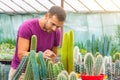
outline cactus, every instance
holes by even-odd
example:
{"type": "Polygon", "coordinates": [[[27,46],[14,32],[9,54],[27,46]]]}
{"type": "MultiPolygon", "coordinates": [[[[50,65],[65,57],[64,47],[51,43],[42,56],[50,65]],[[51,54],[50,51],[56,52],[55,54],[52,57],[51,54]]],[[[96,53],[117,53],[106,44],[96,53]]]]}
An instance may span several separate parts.
{"type": "Polygon", "coordinates": [[[94,75],[100,75],[103,63],[103,59],[102,55],[98,55],[96,58],[94,68],[94,75]]]}
{"type": "Polygon", "coordinates": [[[111,71],[112,67],[109,63],[105,64],[108,66],[106,66],[107,68],[106,72],[107,78],[108,80],[112,80],[112,69],[111,71]]]}
{"type": "Polygon", "coordinates": [[[77,62],[77,64],[81,64],[82,62],[82,57],[81,53],[78,53],[77,62]]]}
{"type": "Polygon", "coordinates": [[[30,53],[30,64],[32,69],[34,80],[39,80],[40,77],[39,76],[38,65],[36,59],[36,52],[33,50],[31,50],[30,53]]]}
{"type": "MultiPolygon", "coordinates": [[[[26,69],[25,74],[24,80],[33,80],[33,75],[31,67],[30,63],[31,65],[30,61],[30,57],[28,60],[26,69]]],[[[32,35],[31,39],[31,43],[30,50],[34,50],[36,53],[37,40],[37,39],[36,35],[32,35]]],[[[30,53],[28,56],[29,58],[30,53]]]]}
{"type": "Polygon", "coordinates": [[[68,60],[68,51],[67,53],[68,47],[67,43],[68,41],[68,35],[69,34],[65,33],[63,39],[61,51],[61,61],[63,64],[66,71],[68,68],[68,64],[67,66],[68,62],[67,63],[68,60]]]}
{"type": "Polygon", "coordinates": [[[84,58],[84,63],[86,70],[87,75],[93,75],[93,72],[94,68],[93,70],[94,66],[94,58],[92,54],[91,53],[87,53],[84,58]]]}
{"type": "Polygon", "coordinates": [[[76,46],[74,48],[74,60],[76,63],[77,59],[79,52],[79,48],[80,47],[76,46]]]}
{"type": "Polygon", "coordinates": [[[74,70],[74,60],[73,49],[74,45],[73,41],[74,43],[73,39],[74,35],[72,30],[68,31],[70,32],[64,34],[62,46],[62,50],[61,53],[62,51],[61,58],[61,62],[63,63],[65,70],[67,70],[69,73],[74,70]]]}
{"type": "Polygon", "coordinates": [[[75,72],[71,72],[70,75],[70,79],[68,80],[77,80],[77,77],[75,72]]]}
{"type": "Polygon", "coordinates": [[[120,53],[115,53],[115,61],[118,60],[120,60],[120,53]]]}
{"type": "Polygon", "coordinates": [[[60,72],[60,70],[58,64],[54,64],[53,66],[53,70],[54,76],[53,74],[54,80],[56,80],[58,75],[60,72]]]}
{"type": "Polygon", "coordinates": [[[73,51],[74,45],[74,41],[73,37],[74,39],[74,34],[72,30],[71,29],[68,33],[68,64],[67,62],[68,66],[68,73],[72,72],[73,70],[74,72],[74,56],[73,51]]]}
{"type": "Polygon", "coordinates": [[[49,61],[48,66],[48,75],[50,79],[50,80],[54,80],[54,76],[53,69],[53,62],[51,61],[49,61]]]}
{"type": "Polygon", "coordinates": [[[74,67],[75,66],[74,70],[76,73],[80,73],[80,65],[76,63],[75,63],[74,67]]]}
{"type": "Polygon", "coordinates": [[[67,80],[66,76],[63,74],[59,74],[57,78],[57,80],[67,80]]]}
{"type": "Polygon", "coordinates": [[[61,73],[62,70],[64,70],[64,67],[62,63],[60,62],[57,63],[58,65],[61,73]]]}
{"type": "Polygon", "coordinates": [[[64,76],[65,74],[66,80],[69,80],[68,74],[69,73],[65,70],[62,71],[58,74],[63,74],[64,76]]]}
{"type": "Polygon", "coordinates": [[[96,43],[95,39],[95,35],[93,33],[92,38],[92,44],[91,42],[92,46],[92,54],[95,55],[96,51],[95,45],[96,45],[95,41],[96,43]]]}
{"type": "MultiPolygon", "coordinates": [[[[43,80],[47,80],[47,71],[46,64],[44,60],[43,55],[41,51],[39,51],[38,54],[38,61],[39,61],[41,66],[41,70],[42,74],[41,75],[43,79],[43,80]]],[[[39,68],[40,68],[40,67],[39,66],[39,68]]]]}
{"type": "Polygon", "coordinates": [[[120,74],[120,61],[118,60],[115,61],[115,65],[114,69],[115,67],[114,71],[115,70],[114,74],[114,78],[117,79],[120,74]]]}
{"type": "Polygon", "coordinates": [[[86,48],[87,52],[91,52],[91,44],[90,40],[87,40],[86,43],[86,48]]]}
{"type": "Polygon", "coordinates": [[[31,42],[30,50],[34,50],[36,52],[37,43],[37,39],[36,35],[32,35],[31,42]]]}
{"type": "Polygon", "coordinates": [[[28,58],[28,56],[24,56],[17,69],[12,78],[12,80],[18,80],[22,72],[26,65],[28,58]]]}
{"type": "Polygon", "coordinates": [[[80,67],[80,74],[85,74],[86,73],[86,69],[84,63],[82,63],[80,67]]]}

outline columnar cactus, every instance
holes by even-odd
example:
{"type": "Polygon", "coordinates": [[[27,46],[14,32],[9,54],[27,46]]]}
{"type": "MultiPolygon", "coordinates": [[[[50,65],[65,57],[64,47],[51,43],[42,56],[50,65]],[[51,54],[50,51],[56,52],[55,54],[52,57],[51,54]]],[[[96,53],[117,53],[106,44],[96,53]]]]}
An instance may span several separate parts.
{"type": "Polygon", "coordinates": [[[61,73],[62,70],[64,70],[64,67],[62,63],[60,62],[57,63],[58,65],[61,73]]]}
{"type": "Polygon", "coordinates": [[[39,74],[38,65],[36,59],[36,52],[33,50],[31,50],[30,53],[30,64],[32,69],[34,80],[39,80],[40,76],[39,78],[39,74]]]}
{"type": "Polygon", "coordinates": [[[73,39],[74,35],[72,30],[68,31],[70,32],[64,34],[62,47],[62,51],[60,52],[62,52],[61,57],[61,62],[63,63],[65,70],[67,70],[69,73],[74,70],[74,59],[73,50],[74,44],[72,43],[74,43],[73,39]]]}
{"type": "Polygon", "coordinates": [[[54,64],[53,66],[53,70],[54,76],[53,74],[54,80],[56,80],[58,75],[60,72],[60,70],[58,64],[54,64]]]}
{"type": "Polygon", "coordinates": [[[72,72],[73,70],[74,72],[74,56],[73,52],[74,46],[74,35],[72,30],[70,30],[68,34],[69,38],[68,36],[68,43],[69,41],[68,46],[68,73],[72,72]]]}
{"type": "Polygon", "coordinates": [[[76,46],[74,48],[74,58],[75,64],[77,61],[77,60],[79,52],[79,48],[80,47],[76,46]]]}
{"type": "Polygon", "coordinates": [[[36,35],[32,35],[31,39],[31,43],[30,50],[34,50],[36,52],[37,43],[37,39],[36,35]]]}
{"type": "Polygon", "coordinates": [[[105,64],[108,66],[106,66],[107,68],[106,72],[107,78],[108,80],[112,80],[112,72],[111,68],[112,70],[112,65],[109,64],[109,63],[105,64]]]}
{"type": "Polygon", "coordinates": [[[68,70],[68,64],[67,66],[68,60],[68,54],[67,49],[68,51],[68,44],[67,46],[68,40],[68,35],[69,34],[65,33],[63,39],[61,51],[61,61],[64,66],[65,70],[68,70]]]}
{"type": "Polygon", "coordinates": [[[76,73],[80,73],[80,66],[82,65],[75,63],[74,67],[75,66],[74,68],[76,73]]]}
{"type": "Polygon", "coordinates": [[[120,61],[118,60],[116,60],[115,62],[115,66],[114,69],[115,67],[114,78],[117,79],[120,74],[120,61]]]}
{"type": "MultiPolygon", "coordinates": [[[[33,80],[33,76],[32,73],[33,75],[30,62],[30,57],[28,60],[26,69],[25,74],[24,80],[33,80]]],[[[33,35],[31,38],[31,43],[30,50],[34,50],[36,52],[37,43],[37,39],[36,35],[33,35]]],[[[29,58],[30,53],[28,56],[29,58]]]]}
{"type": "Polygon", "coordinates": [[[87,53],[84,58],[84,63],[86,70],[87,75],[93,75],[94,65],[94,58],[92,54],[91,53],[87,53]]]}
{"type": "Polygon", "coordinates": [[[46,64],[44,60],[43,54],[40,50],[38,53],[38,61],[40,62],[39,66],[40,65],[39,69],[40,67],[41,69],[42,74],[41,75],[43,80],[47,80],[47,71],[46,64]]]}
{"type": "Polygon", "coordinates": [[[100,75],[103,63],[103,59],[102,55],[98,55],[96,58],[94,68],[94,75],[100,75]]]}
{"type": "Polygon", "coordinates": [[[25,67],[28,60],[28,56],[24,56],[21,62],[20,63],[20,64],[17,69],[12,78],[12,80],[18,80],[20,76],[21,75],[23,70],[25,67]]]}
{"type": "Polygon", "coordinates": [[[77,80],[77,77],[75,72],[71,72],[69,78],[69,80],[77,80]]]}
{"type": "Polygon", "coordinates": [[[53,62],[51,61],[49,61],[48,66],[48,75],[50,79],[50,80],[54,80],[54,76],[53,69],[53,62]]]}

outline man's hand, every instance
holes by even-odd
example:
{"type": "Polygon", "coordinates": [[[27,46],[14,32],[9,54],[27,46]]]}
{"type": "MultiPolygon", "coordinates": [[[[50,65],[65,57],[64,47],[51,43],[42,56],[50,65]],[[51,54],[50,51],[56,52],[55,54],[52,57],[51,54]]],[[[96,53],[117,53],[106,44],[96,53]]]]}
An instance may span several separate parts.
{"type": "Polygon", "coordinates": [[[54,63],[56,61],[54,60],[58,57],[57,56],[54,52],[50,50],[47,50],[43,52],[43,55],[45,59],[47,58],[51,58],[54,63]]]}

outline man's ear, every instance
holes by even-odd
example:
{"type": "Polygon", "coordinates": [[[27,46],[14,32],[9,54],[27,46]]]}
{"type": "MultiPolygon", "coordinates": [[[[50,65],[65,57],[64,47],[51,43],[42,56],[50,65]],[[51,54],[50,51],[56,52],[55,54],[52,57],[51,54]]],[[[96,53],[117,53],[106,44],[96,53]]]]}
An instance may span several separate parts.
{"type": "Polygon", "coordinates": [[[48,19],[49,18],[49,14],[48,11],[45,15],[45,19],[48,19]]]}

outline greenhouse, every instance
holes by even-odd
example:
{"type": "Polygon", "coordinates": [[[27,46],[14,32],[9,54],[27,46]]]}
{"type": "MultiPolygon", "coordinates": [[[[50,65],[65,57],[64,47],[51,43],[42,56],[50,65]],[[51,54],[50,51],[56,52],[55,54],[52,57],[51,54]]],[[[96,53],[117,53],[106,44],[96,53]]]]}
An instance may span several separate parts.
{"type": "Polygon", "coordinates": [[[120,4],[120,0],[0,0],[0,80],[120,80],[120,4]]]}

